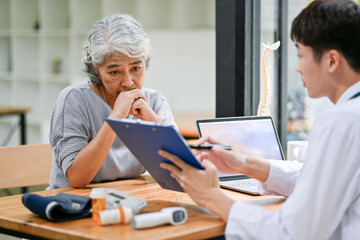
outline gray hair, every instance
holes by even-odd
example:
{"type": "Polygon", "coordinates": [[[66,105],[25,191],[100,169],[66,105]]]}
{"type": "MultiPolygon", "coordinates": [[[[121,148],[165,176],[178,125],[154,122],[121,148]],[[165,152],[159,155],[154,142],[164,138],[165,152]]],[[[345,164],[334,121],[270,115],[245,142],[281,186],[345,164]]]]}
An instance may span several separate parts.
{"type": "Polygon", "coordinates": [[[103,63],[107,57],[111,56],[113,53],[118,52],[133,58],[137,58],[144,57],[146,62],[146,66],[149,66],[150,54],[150,41],[141,24],[130,15],[122,14],[113,14],[95,22],[92,26],[87,40],[84,42],[82,56],[82,61],[85,65],[85,72],[89,75],[90,81],[94,84],[100,84],[101,81],[95,71],[97,70],[99,65],[103,63]]]}

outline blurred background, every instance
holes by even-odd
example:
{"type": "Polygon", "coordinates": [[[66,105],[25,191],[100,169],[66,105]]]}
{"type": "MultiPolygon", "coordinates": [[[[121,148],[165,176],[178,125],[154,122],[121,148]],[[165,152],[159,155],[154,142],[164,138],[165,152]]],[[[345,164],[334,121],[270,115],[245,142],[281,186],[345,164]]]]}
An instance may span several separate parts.
{"type": "MultiPolygon", "coordinates": [[[[145,86],[159,90],[168,99],[180,128],[195,130],[195,119],[215,117],[216,85],[216,0],[0,0],[0,107],[21,107],[30,110],[26,113],[27,137],[27,144],[47,143],[51,113],[58,94],[66,86],[88,80],[82,72],[83,66],[80,60],[83,44],[92,23],[106,15],[118,12],[131,14],[141,22],[149,36],[152,44],[152,59],[146,75],[145,86]]],[[[317,114],[332,106],[326,99],[312,100],[308,98],[300,80],[300,75],[295,72],[297,53],[293,43],[289,39],[289,43],[285,45],[287,54],[287,75],[283,80],[287,82],[287,102],[288,140],[299,139],[307,139],[313,121],[317,114]]],[[[280,13],[278,0],[259,0],[260,6],[260,43],[274,43],[275,39],[276,19],[280,13]]],[[[18,117],[13,115],[0,115],[0,145],[17,145],[21,142],[18,117]]],[[[289,0],[287,6],[287,25],[289,33],[292,20],[310,1],[306,0],[289,0]]],[[[274,54],[270,53],[270,65],[274,65],[274,54]]],[[[259,44],[259,56],[252,56],[259,59],[263,47],[259,44]]],[[[271,74],[276,74],[275,67],[271,74]]]]}

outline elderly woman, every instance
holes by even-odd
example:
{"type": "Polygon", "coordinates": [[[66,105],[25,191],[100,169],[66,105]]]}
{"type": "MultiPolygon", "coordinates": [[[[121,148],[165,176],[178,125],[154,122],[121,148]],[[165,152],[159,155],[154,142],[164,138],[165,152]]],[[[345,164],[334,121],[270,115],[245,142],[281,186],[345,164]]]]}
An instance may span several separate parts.
{"type": "Polygon", "coordinates": [[[50,129],[50,141],[53,151],[53,160],[49,188],[56,188],[69,186],[82,187],[91,182],[109,181],[124,178],[130,178],[138,176],[144,172],[144,168],[130,152],[104,120],[106,117],[119,119],[124,118],[161,122],[165,125],[171,125],[177,128],[169,105],[165,97],[155,90],[143,88],[146,69],[149,63],[150,55],[149,40],[140,23],[130,16],[121,14],[115,14],[98,21],[92,26],[88,38],[84,43],[82,60],[85,65],[85,69],[90,81],[67,87],[60,93],[53,110],[50,129]]]}

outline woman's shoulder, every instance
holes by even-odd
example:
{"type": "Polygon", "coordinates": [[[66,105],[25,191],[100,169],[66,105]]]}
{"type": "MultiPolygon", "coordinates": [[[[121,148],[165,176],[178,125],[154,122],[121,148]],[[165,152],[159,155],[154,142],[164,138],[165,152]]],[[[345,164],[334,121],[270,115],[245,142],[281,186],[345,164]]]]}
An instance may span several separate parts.
{"type": "Polygon", "coordinates": [[[61,92],[63,94],[69,94],[69,93],[74,91],[75,92],[79,92],[85,90],[90,90],[91,88],[88,82],[83,82],[75,84],[65,87],[61,92]]]}
{"type": "Polygon", "coordinates": [[[75,98],[79,97],[85,92],[83,91],[87,92],[91,90],[91,88],[88,82],[81,82],[83,83],[79,83],[68,86],[63,89],[59,94],[58,100],[63,99],[61,100],[65,100],[70,97],[75,98]]]}
{"type": "Polygon", "coordinates": [[[143,91],[145,93],[150,93],[148,94],[154,93],[158,93],[160,92],[156,90],[151,88],[144,87],[140,90],[143,91]]]}
{"type": "Polygon", "coordinates": [[[62,116],[71,112],[74,115],[73,113],[80,114],[86,114],[88,108],[94,105],[90,104],[93,98],[94,93],[91,93],[92,90],[89,85],[87,81],[83,83],[80,83],[69,86],[65,88],[60,92],[56,101],[54,105],[53,112],[53,116],[57,115],[62,116]]]}
{"type": "Polygon", "coordinates": [[[154,89],[148,88],[143,87],[142,90],[142,91],[148,99],[149,98],[164,98],[164,96],[158,91],[154,89]]]}

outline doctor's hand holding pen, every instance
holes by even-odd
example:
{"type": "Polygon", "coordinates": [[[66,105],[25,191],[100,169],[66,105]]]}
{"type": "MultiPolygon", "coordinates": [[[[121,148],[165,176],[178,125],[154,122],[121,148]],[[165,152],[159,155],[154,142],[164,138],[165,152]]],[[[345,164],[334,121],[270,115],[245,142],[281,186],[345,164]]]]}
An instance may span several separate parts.
{"type": "MultiPolygon", "coordinates": [[[[214,147],[210,150],[199,150],[195,151],[195,155],[200,162],[206,159],[210,160],[217,168],[221,173],[232,174],[241,173],[258,180],[262,182],[266,181],[268,177],[270,166],[269,161],[265,159],[255,156],[246,155],[236,150],[226,150],[220,147],[214,147]]],[[[213,144],[220,144],[220,142],[215,139],[211,137],[206,137],[199,139],[198,144],[202,144],[206,143],[213,144]]]]}

